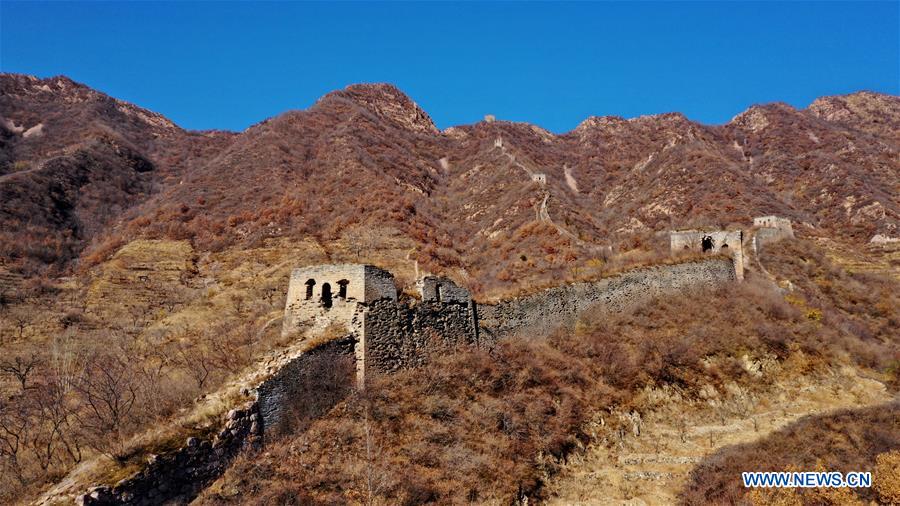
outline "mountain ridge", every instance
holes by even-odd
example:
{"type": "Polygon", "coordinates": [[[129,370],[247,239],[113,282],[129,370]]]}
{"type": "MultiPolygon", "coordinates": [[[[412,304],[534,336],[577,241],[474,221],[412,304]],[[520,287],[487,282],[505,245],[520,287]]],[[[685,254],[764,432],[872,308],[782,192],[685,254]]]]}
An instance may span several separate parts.
{"type": "MultiPolygon", "coordinates": [[[[626,119],[613,116],[590,116],[568,133],[556,134],[528,123],[493,120],[438,130],[428,114],[397,87],[383,83],[353,85],[324,95],[311,108],[284,112],[239,132],[184,130],[163,117],[59,77],[42,80],[24,75],[0,75],[0,175],[40,166],[41,160],[102,138],[139,154],[154,166],[149,187],[106,224],[67,229],[74,240],[72,254],[49,264],[18,252],[0,251],[5,261],[24,273],[41,271],[45,263],[60,273],[85,263],[84,258],[137,237],[187,239],[201,250],[253,244],[278,237],[312,237],[326,245],[342,240],[352,229],[393,230],[412,241],[412,259],[434,272],[458,272],[473,283],[525,284],[532,276],[557,278],[611,248],[619,252],[645,248],[656,232],[683,226],[725,226],[769,214],[784,215],[799,224],[801,233],[837,237],[848,243],[862,244],[877,235],[896,238],[900,221],[897,183],[900,178],[900,97],[868,92],[816,99],[806,110],[777,103],[752,106],[724,125],[703,125],[677,112],[626,119]],[[42,124],[39,135],[23,135],[36,124],[42,124]]],[[[0,215],[6,233],[23,229],[11,212],[0,215]]],[[[46,189],[32,189],[34,201],[46,189]]]]}

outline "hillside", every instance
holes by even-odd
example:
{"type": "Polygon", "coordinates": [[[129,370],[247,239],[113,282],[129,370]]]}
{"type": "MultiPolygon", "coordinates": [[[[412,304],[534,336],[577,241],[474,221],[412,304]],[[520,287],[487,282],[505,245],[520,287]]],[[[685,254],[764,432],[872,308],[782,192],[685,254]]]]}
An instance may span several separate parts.
{"type": "MultiPolygon", "coordinates": [[[[655,231],[701,224],[726,225],[766,214],[783,215],[802,225],[804,234],[830,237],[861,245],[876,235],[897,238],[900,219],[897,125],[900,121],[898,97],[866,93],[819,99],[804,111],[782,104],[754,106],[722,126],[704,126],[675,113],[636,118],[592,117],[567,134],[555,135],[533,125],[495,121],[437,131],[427,113],[391,85],[356,85],[324,96],[309,110],[288,112],[237,133],[184,131],[159,115],[109,97],[62,77],[43,79],[8,74],[2,76],[2,185],[20,190],[43,221],[54,222],[54,234],[69,234],[101,258],[117,245],[137,237],[191,241],[199,250],[214,251],[234,245],[249,246],[265,239],[315,237],[327,248],[357,226],[395,229],[414,244],[414,258],[431,271],[447,271],[481,293],[563,278],[610,247],[617,253],[641,247],[655,231]],[[149,161],[148,186],[131,195],[114,223],[97,216],[80,216],[81,226],[51,216],[59,211],[36,195],[46,189],[35,182],[25,191],[8,175],[14,171],[40,172],[53,157],[76,151],[103,138],[149,161]],[[534,174],[546,174],[546,185],[531,180],[534,174]]],[[[19,250],[1,253],[12,270],[34,274],[43,266],[65,270],[85,263],[77,247],[69,254],[46,256],[19,250]]],[[[7,211],[1,216],[10,230],[21,229],[23,218],[7,211]]],[[[126,168],[131,161],[119,160],[102,174],[126,168]]],[[[87,155],[101,163],[103,153],[87,155]]]]}
{"type": "MultiPolygon", "coordinates": [[[[198,497],[201,503],[272,501],[426,503],[592,499],[571,483],[621,457],[630,463],[615,476],[659,471],[640,457],[684,423],[722,415],[722,439],[703,446],[707,433],[682,434],[688,452],[666,477],[647,489],[647,498],[721,494],[715,472],[693,466],[728,442],[758,444],[798,418],[819,410],[877,405],[897,396],[900,257],[900,98],[866,92],[819,99],[802,111],[784,104],[754,105],[723,126],[702,125],[676,113],[634,118],[590,117],[570,132],[556,135],[532,124],[492,120],[438,130],[426,111],[391,84],[360,84],[327,94],[307,110],[289,111],[238,132],[189,132],[157,114],[66,79],[1,74],[0,90],[0,503],[27,503],[50,489],[68,497],[92,483],[113,484],[191,437],[207,437],[258,381],[293,353],[330,337],[285,335],[280,332],[291,268],[322,263],[369,263],[394,272],[400,296],[409,297],[420,274],[445,274],[486,303],[572,282],[600,279],[634,267],[685,260],[669,253],[666,230],[702,226],[748,229],[753,217],[774,214],[791,219],[797,237],[748,260],[746,282],[730,288],[656,301],[612,318],[584,318],[573,330],[504,341],[491,348],[461,349],[414,369],[374,379],[368,392],[351,394],[322,417],[260,449],[239,454],[234,466],[198,497]],[[799,400],[789,414],[787,404],[740,404],[770,395],[799,400]],[[624,436],[643,418],[655,441],[624,436]],[[758,426],[750,418],[785,411],[758,426]]],[[[621,499],[635,497],[633,488],[622,480],[621,499]]]]}

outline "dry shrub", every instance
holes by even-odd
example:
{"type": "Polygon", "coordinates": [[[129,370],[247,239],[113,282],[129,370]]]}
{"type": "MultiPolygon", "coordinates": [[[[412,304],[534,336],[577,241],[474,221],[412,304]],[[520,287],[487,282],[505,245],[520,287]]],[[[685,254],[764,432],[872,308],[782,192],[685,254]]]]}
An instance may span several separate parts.
{"type": "Polygon", "coordinates": [[[740,504],[748,500],[760,501],[753,504],[847,504],[849,500],[868,501],[876,499],[875,493],[893,493],[896,488],[891,480],[882,480],[880,485],[877,477],[880,468],[889,476],[896,475],[896,470],[890,470],[889,463],[896,461],[896,450],[900,448],[900,404],[891,404],[858,410],[844,410],[834,414],[806,417],[756,442],[727,447],[720,450],[697,465],[691,472],[688,483],[679,495],[683,504],[740,504]],[[780,470],[822,470],[846,472],[855,471],[875,471],[874,488],[843,489],[843,493],[853,495],[845,497],[834,491],[809,489],[790,492],[757,492],[753,498],[744,496],[750,491],[742,486],[741,471],[776,471],[780,470]],[[876,456],[881,458],[876,465],[876,456]]]}
{"type": "Polygon", "coordinates": [[[880,454],[876,457],[876,464],[873,479],[873,486],[877,492],[878,496],[882,503],[887,504],[900,504],[900,449],[880,454]]]}

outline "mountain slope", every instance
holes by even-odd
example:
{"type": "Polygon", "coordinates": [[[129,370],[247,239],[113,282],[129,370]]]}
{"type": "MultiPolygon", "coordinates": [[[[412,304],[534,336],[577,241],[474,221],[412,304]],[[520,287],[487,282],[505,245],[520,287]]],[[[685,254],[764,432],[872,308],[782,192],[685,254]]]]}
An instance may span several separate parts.
{"type": "MultiPolygon", "coordinates": [[[[371,232],[364,249],[378,248],[381,231],[394,231],[416,244],[409,256],[428,270],[449,272],[480,292],[558,279],[610,250],[617,252],[646,247],[650,234],[675,227],[745,223],[754,215],[780,214],[799,223],[804,234],[834,237],[849,244],[866,242],[875,235],[900,236],[900,186],[900,98],[866,92],[817,100],[805,111],[782,104],[755,105],[723,126],[703,126],[675,113],[631,119],[592,116],[567,135],[555,135],[532,125],[499,121],[485,122],[438,131],[426,113],[395,87],[383,84],[355,85],[326,95],[307,111],[292,111],[264,121],[240,133],[186,132],[161,116],[116,100],[64,78],[39,79],[7,74],[1,78],[3,172],[33,170],[54,155],[100,139],[110,139],[154,164],[149,189],[130,199],[122,221],[97,224],[88,254],[109,250],[111,245],[139,237],[191,240],[200,251],[249,246],[271,238],[314,238],[328,248],[358,227],[371,232]]],[[[47,264],[64,268],[77,253],[43,259],[47,264]]],[[[5,253],[6,261],[21,270],[35,272],[35,262],[27,269],[14,253],[5,253]]],[[[3,218],[8,223],[23,219],[8,211],[3,218]]],[[[28,213],[53,215],[50,207],[28,213]]]]}

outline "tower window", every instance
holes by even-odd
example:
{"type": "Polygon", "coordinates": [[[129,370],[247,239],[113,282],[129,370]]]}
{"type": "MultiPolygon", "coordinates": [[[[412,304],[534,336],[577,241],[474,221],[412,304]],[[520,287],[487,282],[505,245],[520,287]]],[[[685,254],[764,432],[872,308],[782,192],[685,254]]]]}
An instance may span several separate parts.
{"type": "Polygon", "coordinates": [[[324,283],[322,286],[322,290],[321,299],[322,303],[325,308],[329,308],[332,307],[332,296],[331,287],[329,283],[324,283]]]}

